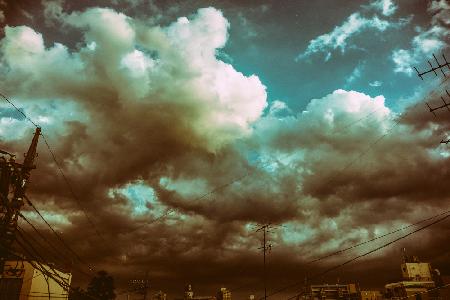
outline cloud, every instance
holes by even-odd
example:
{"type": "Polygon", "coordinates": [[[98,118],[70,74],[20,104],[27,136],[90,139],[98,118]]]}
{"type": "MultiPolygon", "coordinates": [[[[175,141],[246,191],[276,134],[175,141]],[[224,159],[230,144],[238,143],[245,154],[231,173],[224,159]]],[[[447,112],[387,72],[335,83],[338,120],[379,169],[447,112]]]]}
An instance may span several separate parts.
{"type": "Polygon", "coordinates": [[[432,13],[442,13],[442,11],[449,10],[450,8],[450,6],[447,0],[434,0],[436,1],[431,1],[429,4],[428,10],[432,13]]]}
{"type": "Polygon", "coordinates": [[[14,68],[9,78],[19,77],[25,73],[35,73],[26,84],[31,85],[34,77],[58,77],[58,81],[67,84],[72,80],[80,85],[90,82],[94,84],[102,81],[115,86],[120,97],[140,100],[145,102],[157,92],[158,101],[167,105],[197,106],[197,115],[192,121],[190,126],[200,135],[207,138],[210,149],[218,147],[229,140],[249,132],[249,125],[260,116],[266,104],[266,95],[265,88],[256,76],[247,77],[237,71],[230,65],[216,59],[216,49],[223,47],[226,41],[228,24],[221,14],[212,9],[201,9],[195,19],[181,18],[166,29],[158,28],[145,29],[124,15],[108,9],[92,9],[82,13],[74,13],[66,17],[66,23],[85,30],[85,46],[75,53],[70,53],[64,45],[56,44],[49,49],[45,49],[42,36],[27,27],[6,27],[6,36],[3,42],[3,49],[5,56],[5,63],[14,68]],[[175,84],[182,97],[176,100],[171,84],[175,84]],[[56,65],[64,65],[66,70],[57,70],[56,65]],[[151,54],[152,51],[158,55],[155,59],[151,54]],[[99,67],[90,65],[94,60],[99,67]]]}
{"type": "Polygon", "coordinates": [[[382,32],[386,30],[390,26],[388,21],[382,20],[376,16],[370,19],[362,16],[360,13],[352,13],[343,24],[335,27],[330,33],[324,34],[310,41],[306,51],[298,56],[295,60],[299,60],[320,52],[326,53],[326,61],[330,59],[332,51],[339,49],[343,55],[348,47],[348,40],[358,34],[359,34],[365,30],[371,29],[382,32]]]}
{"type": "Polygon", "coordinates": [[[382,86],[383,83],[380,81],[376,80],[376,81],[371,82],[370,81],[369,86],[374,87],[378,87],[382,86]]]}
{"type": "MultiPolygon", "coordinates": [[[[214,273],[229,285],[258,280],[261,269],[258,253],[259,237],[250,229],[252,224],[268,222],[288,225],[271,236],[276,249],[272,258],[274,276],[273,284],[282,284],[278,278],[296,279],[311,253],[323,253],[385,232],[437,212],[447,200],[448,186],[436,184],[447,176],[449,160],[434,151],[434,140],[450,127],[444,120],[441,128],[424,112],[413,110],[403,119],[387,107],[383,95],[374,97],[355,91],[338,90],[310,101],[304,111],[295,114],[281,99],[267,103],[266,88],[256,75],[245,76],[230,64],[219,59],[217,54],[227,43],[230,23],[218,9],[210,8],[200,9],[191,16],[181,17],[166,25],[152,25],[108,8],[93,8],[83,11],[57,13],[62,27],[76,30],[81,38],[72,47],[58,43],[49,46],[44,35],[27,26],[7,27],[0,46],[1,56],[0,72],[4,75],[0,87],[28,115],[42,124],[43,130],[80,200],[80,205],[92,218],[103,238],[99,238],[61,181],[50,155],[40,142],[38,166],[32,173],[33,184],[28,191],[36,206],[49,215],[72,247],[84,258],[98,268],[106,268],[122,283],[145,266],[152,265],[150,275],[156,286],[173,291],[192,279],[208,289],[218,283],[214,273]],[[168,209],[175,211],[158,220],[168,209]]],[[[5,150],[24,152],[34,129],[5,106],[0,107],[0,139],[5,150]]],[[[442,244],[447,230],[439,228],[429,244],[442,244]]]]}
{"type": "Polygon", "coordinates": [[[417,65],[422,61],[425,60],[434,53],[436,54],[448,48],[449,30],[448,30],[450,11],[450,7],[446,0],[442,0],[440,1],[432,1],[428,8],[428,12],[433,15],[431,19],[431,26],[427,29],[417,27],[418,34],[411,40],[411,49],[397,49],[392,52],[391,58],[395,65],[394,72],[407,74],[410,77],[413,72],[412,66],[417,65]]]}
{"type": "Polygon", "coordinates": [[[391,0],[379,0],[372,3],[371,2],[371,6],[381,11],[384,16],[390,16],[394,14],[398,8],[398,6],[391,0]]]}
{"type": "Polygon", "coordinates": [[[351,74],[346,79],[346,86],[347,86],[352,83],[356,80],[361,77],[362,70],[364,69],[364,65],[363,63],[359,63],[353,70],[351,74]]]}
{"type": "Polygon", "coordinates": [[[336,25],[331,32],[323,34],[311,40],[308,45],[305,51],[296,57],[296,61],[307,58],[314,54],[321,53],[325,54],[325,61],[329,60],[334,52],[338,50],[343,54],[350,48],[350,49],[355,47],[351,44],[351,40],[362,33],[371,31],[380,32],[384,32],[389,29],[394,28],[400,28],[410,22],[411,18],[401,18],[394,20],[387,18],[394,14],[397,9],[397,7],[392,0],[379,0],[371,3],[370,5],[362,6],[362,10],[351,14],[341,25],[336,25]],[[382,16],[378,15],[377,11],[381,12],[382,16]]]}
{"type": "Polygon", "coordinates": [[[60,20],[63,16],[64,15],[63,10],[63,6],[65,2],[65,0],[43,0],[42,3],[44,9],[43,13],[45,18],[45,24],[50,27],[55,25],[55,21],[56,21],[60,20]]]}

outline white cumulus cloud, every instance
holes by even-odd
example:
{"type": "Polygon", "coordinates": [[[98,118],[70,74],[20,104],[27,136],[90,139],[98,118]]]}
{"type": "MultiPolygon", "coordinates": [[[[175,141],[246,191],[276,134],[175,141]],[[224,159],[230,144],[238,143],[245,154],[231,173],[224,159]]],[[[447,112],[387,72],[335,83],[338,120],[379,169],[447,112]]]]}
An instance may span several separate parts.
{"type": "MultiPolygon", "coordinates": [[[[78,50],[70,50],[62,44],[55,44],[49,48],[45,48],[43,36],[29,27],[5,27],[5,37],[2,42],[3,66],[8,69],[8,75],[4,86],[15,86],[14,90],[10,88],[10,95],[24,93],[29,95],[60,96],[67,101],[75,99],[86,106],[93,107],[92,101],[99,103],[100,99],[92,100],[80,94],[82,89],[108,89],[118,94],[123,105],[137,101],[148,104],[172,106],[182,109],[185,105],[195,109],[196,113],[183,123],[197,135],[205,140],[207,149],[215,150],[225,143],[250,132],[252,123],[260,117],[267,104],[265,87],[256,75],[246,76],[229,64],[217,59],[216,52],[225,45],[228,38],[229,23],[219,10],[212,8],[199,9],[197,13],[191,17],[182,17],[166,27],[148,26],[123,14],[107,8],[93,8],[85,11],[66,14],[61,12],[59,20],[69,26],[77,28],[83,33],[84,39],[78,50]]],[[[88,111],[94,115],[98,112],[88,111]]]]}

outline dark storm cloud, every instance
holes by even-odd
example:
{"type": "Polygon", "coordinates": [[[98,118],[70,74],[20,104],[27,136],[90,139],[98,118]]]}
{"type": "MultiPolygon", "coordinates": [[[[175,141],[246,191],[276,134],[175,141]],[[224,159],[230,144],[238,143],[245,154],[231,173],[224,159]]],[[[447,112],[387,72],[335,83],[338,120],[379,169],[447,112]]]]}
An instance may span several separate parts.
{"type": "MultiPolygon", "coordinates": [[[[267,104],[265,88],[257,76],[245,76],[229,64],[217,59],[216,54],[227,42],[229,22],[218,9],[208,8],[160,27],[106,8],[77,9],[67,10],[56,2],[46,2],[49,20],[67,30],[76,31],[81,38],[71,45],[47,43],[46,35],[26,26],[7,26],[1,43],[2,73],[6,74],[2,90],[20,103],[26,113],[40,122],[79,198],[80,205],[75,202],[57,173],[55,164],[41,142],[39,160],[29,192],[39,208],[54,216],[54,224],[81,255],[96,267],[109,269],[121,282],[148,267],[158,286],[178,292],[186,282],[199,282],[206,294],[222,282],[234,288],[244,281],[252,284],[243,292],[254,292],[259,285],[260,264],[258,260],[260,239],[251,224],[269,222],[286,225],[272,235],[275,250],[270,267],[274,274],[273,287],[299,280],[308,271],[304,261],[439,212],[448,202],[449,191],[444,183],[449,171],[449,160],[445,149],[435,147],[435,139],[445,131],[446,123],[431,119],[416,107],[402,117],[387,107],[383,96],[373,97],[359,92],[338,90],[319,99],[313,99],[302,113],[294,114],[285,103],[276,100],[263,114],[267,104]],[[102,236],[98,236],[80,209],[81,205],[102,236]],[[160,221],[146,225],[165,213],[169,209],[175,210],[160,221]],[[145,207],[143,211],[136,210],[138,204],[145,207]]],[[[2,117],[2,145],[19,152],[26,148],[33,129],[22,120],[5,121],[2,117]]],[[[445,240],[446,227],[437,227],[428,237],[430,248],[445,240]]],[[[383,255],[372,262],[382,273],[383,255]]],[[[442,257],[442,252],[436,250],[436,257],[442,257]]]]}

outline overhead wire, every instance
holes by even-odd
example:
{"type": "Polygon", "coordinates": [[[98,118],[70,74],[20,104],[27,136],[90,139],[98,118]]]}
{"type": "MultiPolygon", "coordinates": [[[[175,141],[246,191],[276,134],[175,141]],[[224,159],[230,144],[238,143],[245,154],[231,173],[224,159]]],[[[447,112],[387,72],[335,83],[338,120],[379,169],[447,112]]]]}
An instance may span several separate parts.
{"type": "Polygon", "coordinates": [[[87,220],[94,230],[97,236],[104,242],[106,242],[106,240],[103,235],[102,235],[98,229],[97,225],[93,222],[91,218],[81,203],[70,182],[63,170],[55,155],[54,151],[53,151],[44,135],[41,132],[41,135],[47,148],[50,153],[52,158],[58,169],[72,197],[76,202],[79,207],[85,216],[87,220]]]}
{"type": "MultiPolygon", "coordinates": [[[[23,261],[27,261],[32,267],[40,272],[45,276],[46,275],[62,288],[69,293],[72,289],[66,281],[67,279],[63,278],[51,265],[52,264],[47,264],[48,269],[40,263],[40,260],[38,256],[42,256],[36,251],[33,246],[29,244],[26,239],[22,238],[22,239],[26,243],[22,243],[20,240],[16,239],[16,242],[25,253],[25,256],[15,253],[9,249],[0,244],[0,246],[5,250],[11,255],[23,261]],[[32,248],[31,251],[28,247],[32,248]]],[[[93,300],[101,300],[96,297],[88,294],[87,294],[84,295],[93,300]]]]}
{"type": "Polygon", "coordinates": [[[407,229],[421,224],[436,218],[450,213],[450,209],[446,211],[438,214],[416,222],[402,227],[384,234],[379,236],[377,236],[369,240],[362,242],[356,244],[340,250],[331,253],[312,260],[306,263],[309,264],[314,263],[328,258],[334,256],[339,255],[343,253],[361,246],[375,241],[377,240],[407,229]]]}
{"type": "MultiPolygon", "coordinates": [[[[345,171],[352,166],[359,160],[371,151],[374,146],[376,145],[387,136],[399,125],[403,118],[407,116],[411,110],[415,109],[421,102],[418,102],[410,108],[410,110],[403,113],[398,116],[393,126],[391,126],[388,130],[378,137],[371,142],[366,148],[362,150],[356,158],[352,160],[340,170],[336,173],[341,173],[345,171]]],[[[200,196],[193,199],[193,201],[197,201],[215,193],[220,190],[225,188],[237,182],[241,181],[252,174],[252,171],[248,171],[247,173],[213,189],[200,196]]],[[[178,209],[173,208],[169,208],[160,216],[153,220],[142,225],[131,231],[132,232],[138,230],[143,227],[150,225],[159,221],[163,219],[173,212],[178,209]]],[[[371,112],[367,115],[356,120],[338,129],[337,132],[339,132],[352,126],[372,116],[382,108],[378,108],[371,112]]],[[[425,98],[427,98],[436,93],[434,91],[430,91],[425,98]]],[[[443,84],[448,80],[448,76],[441,81],[439,85],[443,84]]],[[[335,179],[338,175],[332,177],[331,182],[335,179]]],[[[263,165],[271,164],[273,162],[269,162],[263,165]]]]}
{"type": "MultiPolygon", "coordinates": [[[[41,134],[47,147],[65,182],[72,196],[76,201],[84,213],[88,221],[93,227],[97,235],[105,241],[104,237],[100,233],[95,225],[82,207],[80,202],[71,185],[64,173],[45,137],[43,134],[41,134]]],[[[399,124],[401,120],[407,114],[401,114],[401,117],[397,119],[397,122],[386,132],[375,140],[353,160],[337,173],[343,172],[354,164],[358,160],[368,153],[372,147],[385,137],[399,124]]],[[[249,170],[247,173],[224,184],[216,187],[209,191],[193,199],[194,201],[198,201],[223,189],[235,183],[241,181],[253,173],[249,170]]],[[[178,210],[175,208],[168,208],[162,215],[131,230],[130,232],[137,231],[143,227],[148,226],[163,219],[173,212],[178,210]]],[[[29,121],[37,127],[40,127],[21,110],[16,106],[4,95],[0,93],[0,95],[29,121]]],[[[339,129],[338,131],[345,129],[371,116],[382,108],[378,108],[367,115],[356,120],[339,129]]],[[[446,78],[439,84],[441,85],[449,78],[446,78]]],[[[417,106],[417,102],[413,108],[417,106]]]]}
{"type": "MultiPolygon", "coordinates": [[[[47,141],[44,135],[41,134],[47,147],[65,182],[68,187],[70,192],[72,196],[76,201],[82,210],[86,217],[88,221],[93,227],[97,235],[105,241],[104,237],[100,233],[97,228],[83,208],[69,181],[65,175],[55,155],[47,141]]],[[[397,121],[386,133],[379,137],[366,149],[357,157],[355,161],[350,162],[342,171],[350,167],[354,162],[362,157],[367,154],[371,150],[369,149],[378,143],[378,142],[386,136],[400,123],[400,119],[404,117],[407,114],[403,114],[397,121]]],[[[219,186],[204,194],[194,199],[200,200],[206,197],[215,193],[220,190],[229,186],[236,182],[240,181],[249,176],[251,172],[247,172],[246,174],[227,183],[223,185],[219,186]]],[[[135,229],[136,230],[154,223],[168,216],[172,212],[177,210],[173,208],[169,208],[167,211],[157,218],[135,229]]],[[[18,111],[29,121],[35,126],[40,127],[28,117],[27,117],[25,113],[18,108],[2,94],[0,94],[4,99],[8,102],[18,111]]],[[[367,118],[376,112],[375,110],[368,115],[357,120],[343,128],[346,128],[355,124],[358,122],[367,118]]],[[[378,237],[377,239],[382,237],[378,237]]]]}
{"type": "Polygon", "coordinates": [[[10,100],[4,94],[0,93],[0,96],[12,106],[27,120],[37,128],[39,127],[40,129],[40,126],[39,126],[30,118],[21,110],[10,100]]]}
{"type": "MultiPolygon", "coordinates": [[[[42,132],[40,135],[43,139],[46,146],[50,154],[53,161],[57,167],[72,197],[75,201],[91,226],[94,229],[95,233],[102,241],[107,243],[107,241],[98,229],[96,225],[92,220],[89,215],[84,208],[82,204],[74,190],[72,185],[70,181],[64,172],[61,165],[56,157],[55,153],[49,143],[45,135],[42,132]]],[[[78,261],[88,266],[89,271],[94,271],[93,266],[85,262],[64,240],[53,228],[32,203],[26,196],[27,201],[44,222],[51,230],[62,244],[75,256],[78,261]]],[[[37,128],[41,127],[29,117],[20,109],[9,99],[4,94],[0,93],[0,96],[14,108],[28,121],[37,128]]],[[[86,272],[78,270],[84,275],[89,276],[86,272]]],[[[85,295],[92,299],[96,299],[89,295],[85,295]]]]}
{"type": "Polygon", "coordinates": [[[72,247],[69,246],[66,242],[61,236],[61,235],[57,233],[36,207],[30,200],[26,195],[25,198],[26,199],[28,203],[43,221],[50,229],[57,238],[68,251],[72,253],[75,258],[81,263],[87,266],[89,270],[93,271],[93,267],[91,266],[85,261],[74,251],[72,247]]]}
{"type": "MultiPolygon", "coordinates": [[[[67,256],[62,254],[62,253],[61,249],[59,249],[44,236],[42,234],[23,214],[19,214],[20,217],[31,227],[32,227],[33,231],[37,233],[39,237],[41,237],[50,247],[54,252],[52,253],[57,253],[57,255],[60,259],[62,258],[63,259],[59,261],[65,262],[63,263],[71,266],[71,267],[76,269],[79,273],[87,277],[91,277],[91,275],[87,274],[85,271],[78,267],[75,266],[77,266],[73,261],[72,257],[67,256]]],[[[39,240],[35,242],[39,243],[39,240]]],[[[34,239],[32,236],[30,238],[34,239]]]]}
{"type": "MultiPolygon", "coordinates": [[[[330,272],[340,268],[348,264],[361,258],[369,255],[393,244],[414,234],[430,227],[445,220],[450,217],[450,214],[448,214],[434,221],[399,237],[373,249],[362,254],[356,256],[344,262],[329,268],[310,277],[308,277],[309,280],[321,277],[326,274],[330,272]]],[[[302,284],[302,282],[295,282],[295,283],[279,288],[269,294],[268,297],[270,297],[285,291],[291,288],[296,287],[302,284]]],[[[288,299],[293,299],[298,295],[296,295],[288,299]]]]}
{"type": "MultiPolygon", "coordinates": [[[[47,254],[51,254],[49,255],[56,261],[67,263],[67,261],[71,262],[70,261],[67,257],[63,255],[61,251],[58,251],[57,247],[56,247],[38,230],[37,229],[31,222],[21,214],[18,216],[21,217],[33,230],[50,248],[43,246],[41,242],[36,239],[35,235],[30,235],[30,238],[41,248],[45,249],[47,254]]],[[[18,229],[20,229],[20,227],[18,224],[18,229]]]]}
{"type": "MultiPolygon", "coordinates": [[[[87,220],[94,230],[97,236],[104,242],[107,240],[103,236],[99,231],[96,224],[92,220],[79,199],[72,186],[72,185],[62,169],[61,165],[57,159],[55,154],[46,138],[46,136],[42,133],[40,133],[49,152],[53,161],[62,177],[64,182],[68,188],[69,191],[72,197],[75,201],[87,220]]],[[[0,96],[12,106],[27,120],[37,128],[42,128],[29,117],[20,109],[7,97],[2,93],[0,93],[0,96]]]]}
{"type": "MultiPolygon", "coordinates": [[[[19,254],[13,251],[4,245],[0,243],[0,247],[2,250],[7,252],[10,256],[15,258],[21,261],[27,261],[34,269],[39,271],[43,276],[47,275],[66,291],[70,292],[71,288],[65,281],[66,279],[61,280],[57,278],[38,261],[36,255],[31,252],[26,246],[17,239],[16,238],[16,243],[21,247],[25,254],[19,254]]],[[[87,295],[87,296],[93,300],[101,300],[97,298],[87,295]]],[[[56,275],[60,277],[55,270],[56,275]]],[[[51,269],[51,266],[47,266],[51,269]]]]}
{"type": "MultiPolygon", "coordinates": [[[[382,134],[372,141],[366,148],[361,151],[357,157],[344,166],[344,168],[338,171],[338,174],[343,172],[352,166],[363,157],[369,153],[373,148],[375,146],[392,132],[410,112],[416,108],[421,102],[419,101],[412,106],[409,110],[399,115],[396,119],[393,125],[382,134]]],[[[308,263],[322,260],[332,256],[337,255],[363,245],[401,231],[420,224],[441,215],[441,214],[435,216],[401,228],[383,235],[347,248],[314,260],[308,263]]],[[[249,176],[253,172],[249,171],[247,173],[229,182],[217,187],[198,197],[194,198],[194,201],[200,200],[215,193],[220,190],[240,181],[249,176]]],[[[169,208],[160,216],[130,231],[132,232],[138,230],[146,226],[148,226],[161,220],[168,216],[168,215],[173,212],[178,210],[174,208],[169,208]]],[[[367,115],[358,119],[357,120],[346,125],[344,127],[338,128],[337,133],[352,126],[372,116],[382,108],[371,111],[368,115],[367,115]]],[[[424,97],[427,98],[435,94],[435,91],[431,91],[424,97]]],[[[439,85],[444,84],[449,78],[445,78],[439,85]]],[[[330,183],[338,176],[336,175],[331,178],[330,183]]],[[[248,285],[244,285],[237,288],[240,289],[248,285]]]]}
{"type": "MultiPolygon", "coordinates": [[[[415,109],[421,102],[419,101],[412,106],[409,111],[404,112],[398,116],[393,126],[392,126],[384,133],[372,141],[356,158],[352,160],[327,181],[326,185],[327,185],[338,177],[340,173],[344,172],[372,150],[372,148],[376,145],[383,139],[387,136],[399,125],[403,118],[407,116],[410,111],[415,109]]],[[[445,212],[431,217],[403,227],[382,235],[369,240],[326,255],[313,260],[308,262],[308,264],[320,261],[333,256],[338,255],[350,250],[369,243],[398,232],[402,231],[411,227],[416,226],[442,215],[449,213],[450,211],[445,212]]],[[[365,116],[340,128],[335,130],[336,133],[351,126],[356,124],[361,121],[366,119],[376,113],[380,109],[376,109],[365,116]]],[[[423,98],[427,98],[431,96],[437,92],[431,91],[423,98]]],[[[443,84],[448,80],[448,76],[441,81],[439,85],[443,84]]],[[[249,286],[249,284],[237,287],[237,289],[241,289],[244,287],[249,286]]]]}
{"type": "MultiPolygon", "coordinates": [[[[450,210],[442,212],[413,223],[399,228],[382,235],[373,238],[353,245],[331,253],[325,255],[309,261],[304,264],[309,265],[327,259],[331,257],[340,255],[348,251],[359,247],[376,241],[377,240],[384,238],[388,236],[408,229],[414,227],[431,220],[450,214],[450,210]]],[[[243,284],[235,288],[229,289],[233,292],[234,291],[240,290],[246,287],[253,286],[253,283],[249,283],[243,284]]]]}
{"type": "Polygon", "coordinates": [[[39,253],[32,243],[29,242],[30,237],[26,238],[25,236],[25,232],[18,227],[18,231],[20,239],[22,240],[16,239],[17,244],[21,247],[23,251],[27,252],[27,254],[31,256],[29,257],[35,258],[37,263],[44,262],[45,262],[48,267],[53,271],[60,280],[66,280],[60,276],[57,271],[53,268],[51,263],[49,263],[41,253],[39,253]],[[31,251],[29,250],[31,247],[31,251]]]}
{"type": "MultiPolygon", "coordinates": [[[[239,177],[233,179],[226,183],[216,187],[204,193],[199,196],[192,199],[190,200],[194,202],[201,200],[211,195],[212,195],[221,190],[236,183],[241,181],[252,174],[252,171],[249,170],[243,175],[239,177]]],[[[128,231],[127,233],[131,233],[141,229],[142,228],[148,226],[157,222],[160,221],[165,218],[173,212],[180,210],[176,208],[167,208],[161,215],[150,221],[140,225],[135,228],[128,231]]],[[[264,163],[258,168],[262,168],[273,163],[272,161],[264,163]]],[[[253,167],[257,168],[258,163],[253,167]]]]}
{"type": "MultiPolygon", "coordinates": [[[[81,204],[81,202],[78,197],[74,191],[72,186],[69,180],[65,174],[60,164],[57,159],[55,154],[45,136],[42,132],[41,135],[48,150],[64,181],[68,188],[71,195],[76,202],[90,224],[98,236],[104,241],[106,241],[104,237],[100,233],[97,227],[81,204]]],[[[76,257],[79,262],[85,263],[80,257],[64,240],[52,227],[45,219],[42,215],[37,209],[31,202],[27,197],[28,202],[45,223],[57,237],[62,244],[76,257]]],[[[10,100],[4,94],[0,93],[0,96],[22,115],[23,117],[37,128],[41,127],[29,117],[10,100]]],[[[43,258],[31,244],[28,245],[33,249],[38,258],[43,259],[43,258]]],[[[52,277],[53,280],[63,287],[65,287],[59,280],[54,278],[51,274],[46,274],[52,277]]],[[[37,230],[32,224],[21,215],[21,216],[27,223],[33,227],[33,230],[37,230]]],[[[20,244],[22,249],[30,254],[29,250],[26,249],[24,244],[20,244]]],[[[88,265],[89,270],[93,271],[92,266],[88,265]]],[[[88,276],[82,269],[80,273],[88,276]]],[[[23,232],[18,231],[20,236],[21,234],[23,238],[23,232]]],[[[44,269],[41,269],[41,272],[46,273],[44,269]]],[[[88,295],[90,298],[95,299],[94,297],[88,295]]],[[[46,242],[50,245],[49,241],[47,239],[46,242]]],[[[25,238],[23,242],[28,242],[25,238]]],[[[66,287],[66,288],[70,289],[70,286],[66,287]]],[[[54,270],[55,274],[58,273],[54,270]]],[[[19,241],[16,242],[20,243],[19,241]]]]}
{"type": "MultiPolygon", "coordinates": [[[[369,143],[368,142],[368,146],[362,149],[357,156],[352,159],[346,164],[327,179],[321,186],[328,186],[339,178],[341,174],[351,167],[359,161],[370,152],[373,151],[374,147],[395,130],[396,128],[406,116],[424,101],[419,101],[409,108],[409,109],[398,115],[394,124],[383,133],[369,143]]],[[[423,98],[427,99],[437,92],[431,89],[423,98]]],[[[450,77],[445,77],[439,84],[439,86],[443,85],[450,77]]]]}

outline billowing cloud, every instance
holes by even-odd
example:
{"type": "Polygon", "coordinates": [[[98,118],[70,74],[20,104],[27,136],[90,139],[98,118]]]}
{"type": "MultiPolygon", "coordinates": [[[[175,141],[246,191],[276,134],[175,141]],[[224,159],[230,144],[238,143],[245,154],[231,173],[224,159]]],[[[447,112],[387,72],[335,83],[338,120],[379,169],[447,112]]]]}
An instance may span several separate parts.
{"type": "MultiPolygon", "coordinates": [[[[29,188],[29,196],[81,256],[96,266],[112,272],[120,284],[149,266],[154,285],[169,291],[179,291],[184,283],[195,281],[210,288],[219,281],[232,287],[247,281],[252,285],[243,292],[248,293],[258,290],[260,260],[258,249],[261,240],[252,227],[265,222],[284,224],[271,237],[275,249],[271,261],[272,273],[289,280],[297,280],[307,259],[389,231],[435,213],[448,201],[448,186],[437,182],[448,175],[449,158],[435,150],[435,141],[449,127],[446,121],[434,120],[416,108],[401,116],[387,107],[385,97],[339,89],[310,101],[303,111],[295,113],[286,102],[278,100],[268,103],[265,86],[256,75],[244,75],[232,65],[219,59],[218,51],[226,46],[230,25],[219,9],[205,8],[162,26],[156,26],[108,8],[93,8],[82,11],[64,12],[55,8],[47,12],[65,29],[75,30],[80,38],[73,46],[57,43],[49,46],[46,36],[27,26],[7,26],[1,44],[1,89],[13,99],[24,112],[40,123],[80,201],[78,206],[58,179],[55,164],[40,142],[38,168],[32,172],[33,186],[29,188]],[[80,210],[80,206],[85,210],[103,237],[99,239],[93,227],[80,210]]],[[[26,148],[33,129],[21,116],[3,104],[0,108],[0,139],[7,150],[19,152],[26,148]]],[[[380,19],[353,15],[354,21],[367,29],[384,30],[391,25],[380,19]]],[[[329,38],[346,49],[349,38],[360,30],[350,24],[339,29],[344,36],[330,34],[329,38]]],[[[448,229],[439,228],[433,238],[427,236],[431,244],[441,242],[448,229]]],[[[278,278],[274,276],[273,286],[284,284],[278,278]]],[[[26,212],[29,217],[38,220],[31,212],[26,212]]]]}
{"type": "MultiPolygon", "coordinates": [[[[5,27],[5,37],[1,42],[3,83],[2,90],[13,98],[25,113],[41,124],[63,165],[64,170],[69,174],[79,195],[84,195],[82,206],[89,211],[100,209],[100,219],[118,218],[117,225],[123,223],[125,231],[131,225],[128,213],[138,220],[159,216],[164,208],[162,203],[180,198],[160,184],[160,178],[166,177],[174,181],[181,176],[195,177],[199,167],[206,168],[215,155],[225,156],[231,143],[252,133],[251,124],[258,120],[267,104],[265,88],[256,75],[246,76],[216,58],[216,51],[226,44],[229,24],[220,11],[212,8],[201,9],[190,18],[182,17],[166,27],[150,26],[110,9],[94,8],[83,12],[61,13],[59,20],[66,26],[77,28],[83,35],[83,39],[74,50],[58,43],[46,47],[43,35],[27,26],[5,27]]],[[[38,202],[49,194],[58,203],[55,213],[69,216],[61,225],[78,227],[85,222],[82,215],[71,215],[70,211],[79,209],[64,193],[65,187],[53,180],[53,166],[48,155],[43,154],[36,177],[52,178],[35,189],[35,197],[38,202]]],[[[26,121],[7,112],[8,107],[2,104],[1,139],[14,148],[28,140],[31,127],[26,121]]],[[[215,184],[219,179],[210,178],[210,185],[215,184]]]]}
{"type": "MultiPolygon", "coordinates": [[[[204,138],[210,149],[218,147],[229,140],[249,132],[249,124],[257,119],[266,105],[266,97],[265,88],[256,76],[247,77],[237,71],[231,66],[215,58],[216,49],[223,47],[226,41],[228,24],[221,14],[212,9],[201,9],[195,19],[181,18],[167,28],[145,28],[142,24],[137,24],[124,15],[108,9],[92,9],[82,13],[74,13],[66,17],[66,23],[83,29],[85,33],[84,45],[76,52],[70,52],[63,44],[56,44],[49,49],[45,49],[42,35],[27,27],[6,28],[6,36],[2,44],[4,55],[4,63],[12,69],[9,75],[11,82],[26,74],[31,78],[24,84],[32,85],[42,78],[57,78],[62,86],[52,87],[52,92],[62,94],[66,93],[64,84],[90,85],[94,89],[96,84],[113,85],[118,97],[138,102],[189,107],[195,111],[189,126],[200,136],[204,138]],[[179,97],[174,95],[177,89],[180,93],[179,97]]],[[[64,95],[66,99],[71,95],[64,95]]],[[[87,101],[86,105],[93,105],[87,101]]]]}
{"type": "Polygon", "coordinates": [[[392,59],[395,65],[394,71],[400,73],[404,73],[410,76],[413,72],[413,66],[416,66],[425,59],[431,56],[432,53],[436,54],[447,49],[450,32],[448,27],[450,24],[450,7],[447,0],[441,0],[439,1],[432,1],[428,8],[428,12],[433,15],[430,26],[426,29],[418,27],[417,30],[417,35],[411,40],[411,49],[397,49],[392,52],[392,59]]]}

